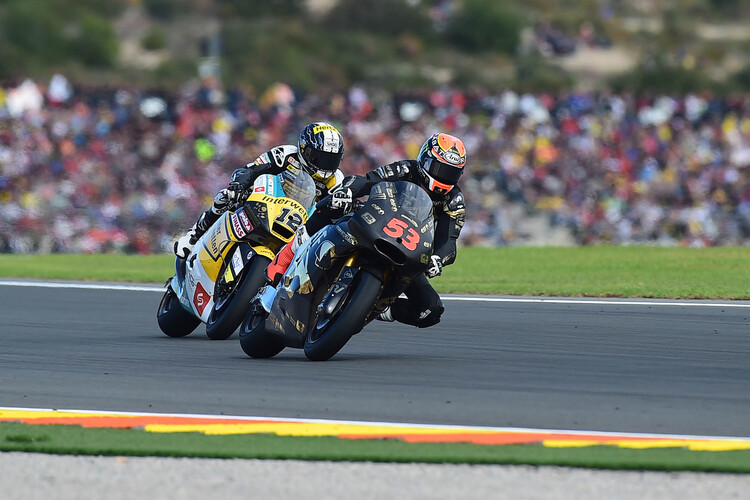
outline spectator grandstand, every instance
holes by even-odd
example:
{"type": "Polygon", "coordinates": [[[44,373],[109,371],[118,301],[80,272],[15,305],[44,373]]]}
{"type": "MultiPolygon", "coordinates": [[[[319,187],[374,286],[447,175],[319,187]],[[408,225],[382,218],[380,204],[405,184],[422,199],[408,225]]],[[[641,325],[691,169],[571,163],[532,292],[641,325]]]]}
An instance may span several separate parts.
{"type": "Polygon", "coordinates": [[[387,91],[355,84],[344,92],[323,89],[305,95],[280,82],[257,96],[245,88],[223,89],[211,78],[186,82],[176,91],[118,86],[73,85],[61,74],[48,82],[20,81],[0,85],[0,252],[113,252],[146,253],[169,251],[175,236],[186,229],[226,183],[231,172],[276,144],[295,143],[299,129],[310,120],[334,121],[345,136],[346,152],[342,166],[346,174],[361,173],[392,160],[415,157],[424,138],[437,129],[463,137],[469,153],[468,172],[461,182],[467,201],[467,224],[460,241],[466,245],[515,245],[532,243],[513,214],[545,218],[546,224],[570,235],[565,241],[588,246],[601,243],[705,246],[746,244],[750,239],[750,97],[718,97],[707,94],[637,96],[604,92],[518,93],[510,89],[473,89],[468,92],[448,87],[421,91],[387,91]]]}

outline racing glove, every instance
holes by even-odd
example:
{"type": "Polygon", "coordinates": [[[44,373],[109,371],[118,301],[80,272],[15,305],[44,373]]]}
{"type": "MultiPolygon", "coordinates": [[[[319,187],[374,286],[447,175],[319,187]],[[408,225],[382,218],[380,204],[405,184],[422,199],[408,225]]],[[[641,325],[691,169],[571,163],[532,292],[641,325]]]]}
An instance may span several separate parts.
{"type": "Polygon", "coordinates": [[[428,278],[433,278],[442,274],[442,267],[443,269],[442,258],[438,255],[434,255],[434,254],[430,257],[430,261],[427,269],[425,273],[428,278]]]}
{"type": "Polygon", "coordinates": [[[340,188],[332,193],[331,196],[330,207],[335,210],[339,210],[343,213],[347,213],[351,211],[353,204],[353,198],[351,189],[347,188],[340,188]]]}
{"type": "Polygon", "coordinates": [[[247,198],[247,191],[244,186],[244,185],[238,182],[231,182],[228,187],[219,191],[215,197],[213,202],[212,211],[216,214],[222,214],[231,208],[239,204],[247,198]]]}
{"type": "Polygon", "coordinates": [[[232,203],[237,204],[245,203],[244,202],[250,194],[252,187],[245,184],[241,182],[231,182],[228,188],[230,195],[232,203]]]}

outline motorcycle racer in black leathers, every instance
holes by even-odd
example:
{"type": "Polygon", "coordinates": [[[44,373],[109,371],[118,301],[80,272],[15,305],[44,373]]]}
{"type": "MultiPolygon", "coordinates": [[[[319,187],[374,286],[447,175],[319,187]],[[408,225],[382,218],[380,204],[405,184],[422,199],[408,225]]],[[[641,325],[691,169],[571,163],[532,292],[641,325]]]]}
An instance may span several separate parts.
{"type": "MultiPolygon", "coordinates": [[[[422,186],[432,198],[435,223],[434,249],[427,271],[413,279],[405,290],[406,299],[398,298],[394,303],[379,314],[378,319],[385,321],[397,321],[422,328],[437,325],[444,310],[444,306],[438,294],[427,280],[441,274],[443,266],[453,264],[457,254],[457,240],[465,221],[465,202],[460,188],[457,184],[466,164],[466,151],[462,140],[448,134],[435,132],[423,145],[416,160],[403,160],[384,165],[362,176],[351,176],[344,179],[341,187],[319,202],[314,213],[298,233],[296,238],[282,249],[268,269],[268,275],[274,284],[288,267],[297,249],[311,235],[352,209],[353,199],[369,194],[371,187],[382,181],[408,181],[422,186]]],[[[274,290],[269,286],[259,294],[261,305],[268,311],[274,290]]]]}
{"type": "Polygon", "coordinates": [[[308,125],[301,130],[297,145],[280,145],[261,155],[254,161],[234,171],[228,186],[217,193],[210,208],[204,212],[187,233],[175,242],[174,251],[177,256],[187,258],[197,241],[216,221],[225,211],[236,209],[248,196],[255,180],[262,174],[278,174],[287,169],[296,169],[303,168],[313,179],[316,185],[316,201],[326,197],[341,185],[344,176],[339,167],[344,151],[343,137],[334,126],[324,122],[316,122],[308,125]]]}

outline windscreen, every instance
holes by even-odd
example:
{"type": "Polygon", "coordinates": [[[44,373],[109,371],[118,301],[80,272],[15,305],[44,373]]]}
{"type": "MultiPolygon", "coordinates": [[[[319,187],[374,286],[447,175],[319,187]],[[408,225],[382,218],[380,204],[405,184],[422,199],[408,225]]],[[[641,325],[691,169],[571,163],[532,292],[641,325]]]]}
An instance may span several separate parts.
{"type": "Polygon", "coordinates": [[[430,197],[421,187],[411,182],[398,181],[392,183],[390,182],[380,183],[373,187],[371,195],[378,189],[389,197],[393,197],[397,207],[404,211],[420,223],[429,220],[432,216],[433,205],[430,197]]]}
{"type": "Polygon", "coordinates": [[[310,209],[315,202],[316,188],[314,181],[304,170],[295,170],[287,169],[279,175],[285,195],[289,198],[293,199],[303,205],[306,209],[310,209]]]}

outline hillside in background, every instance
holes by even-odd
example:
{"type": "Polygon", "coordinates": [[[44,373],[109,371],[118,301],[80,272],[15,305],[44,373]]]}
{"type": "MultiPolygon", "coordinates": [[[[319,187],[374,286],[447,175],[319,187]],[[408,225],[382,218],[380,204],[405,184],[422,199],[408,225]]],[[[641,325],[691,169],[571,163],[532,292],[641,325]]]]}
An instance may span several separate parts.
{"type": "Polygon", "coordinates": [[[325,118],[344,131],[347,140],[346,173],[360,174],[397,159],[414,158],[426,136],[439,129],[463,138],[472,158],[462,183],[468,217],[460,238],[465,245],[569,244],[746,245],[750,242],[750,88],[746,2],[724,0],[663,0],[657,3],[614,0],[528,0],[515,3],[490,0],[317,0],[192,0],[5,0],[0,11],[0,252],[170,252],[176,235],[192,224],[225,183],[229,172],[277,144],[294,144],[302,124],[325,118]]]}
{"type": "Polygon", "coordinates": [[[750,52],[750,6],[741,0],[666,0],[661,2],[610,0],[374,0],[38,0],[7,0],[0,5],[0,79],[15,80],[28,76],[46,77],[61,70],[77,81],[100,82],[126,81],[148,85],[174,86],[197,74],[214,74],[229,85],[241,84],[259,90],[282,80],[303,91],[322,86],[341,87],[364,81],[386,87],[451,85],[465,87],[476,85],[491,87],[508,85],[530,90],[553,90],[570,87],[602,88],[607,87],[680,92],[707,89],[727,91],[750,89],[750,73],[746,54],[750,52]]]}

